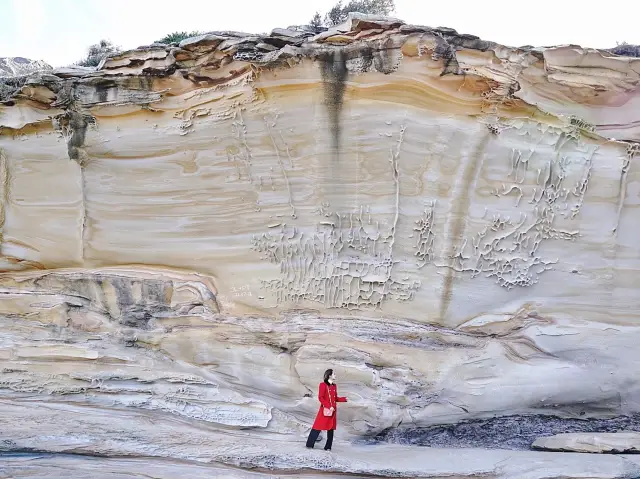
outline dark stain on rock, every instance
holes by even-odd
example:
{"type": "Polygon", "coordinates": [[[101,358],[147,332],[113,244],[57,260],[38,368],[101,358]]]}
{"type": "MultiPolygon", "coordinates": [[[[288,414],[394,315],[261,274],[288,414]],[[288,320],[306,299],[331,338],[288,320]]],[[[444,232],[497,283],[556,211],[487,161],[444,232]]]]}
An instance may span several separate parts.
{"type": "Polygon", "coordinates": [[[625,430],[640,431],[640,414],[599,419],[593,418],[565,418],[549,415],[518,415],[472,420],[450,425],[442,425],[423,428],[390,428],[372,438],[364,441],[371,443],[381,442],[432,447],[456,448],[512,449],[517,450],[530,449],[531,445],[537,438],[563,433],[598,432],[617,432],[625,430]]]}
{"type": "Polygon", "coordinates": [[[118,308],[121,312],[121,316],[124,316],[124,311],[134,306],[132,291],[133,287],[133,281],[130,279],[121,277],[113,276],[109,278],[109,282],[115,291],[117,304],[118,308]]]}
{"type": "Polygon", "coordinates": [[[433,60],[442,59],[444,66],[441,76],[449,74],[458,75],[462,73],[456,56],[456,51],[461,48],[485,51],[492,47],[494,43],[482,40],[473,35],[459,34],[454,29],[441,28],[432,30],[435,35],[437,44],[433,54],[433,60]]]}
{"type": "Polygon", "coordinates": [[[164,282],[160,281],[152,280],[142,282],[141,286],[142,290],[142,295],[143,299],[146,304],[163,305],[165,296],[164,291],[164,282]]]}
{"type": "Polygon", "coordinates": [[[346,64],[350,63],[355,61],[359,63],[359,68],[357,68],[357,72],[366,72],[370,70],[373,64],[374,60],[374,50],[371,46],[367,45],[363,45],[355,49],[345,49],[343,53],[346,55],[346,64]]]}
{"type": "Polygon", "coordinates": [[[120,322],[123,326],[131,327],[139,329],[149,329],[150,324],[154,317],[150,309],[142,305],[133,305],[123,310],[120,322]]]}
{"type": "Polygon", "coordinates": [[[370,363],[365,362],[365,365],[370,368],[380,371],[381,370],[385,368],[382,366],[377,365],[370,363]]]}
{"type": "Polygon", "coordinates": [[[142,66],[145,64],[146,60],[142,59],[130,59],[128,65],[130,67],[137,67],[142,66]]]}
{"type": "Polygon", "coordinates": [[[322,77],[324,89],[325,103],[329,116],[329,126],[332,142],[332,150],[336,159],[340,157],[340,141],[341,131],[340,116],[343,104],[343,100],[348,72],[346,62],[346,57],[340,48],[320,55],[322,77]]]}
{"type": "Polygon", "coordinates": [[[401,46],[396,44],[391,38],[388,38],[383,41],[379,42],[379,47],[375,52],[373,59],[375,69],[380,72],[386,74],[390,74],[396,71],[398,67],[399,53],[401,46]]]}
{"type": "Polygon", "coordinates": [[[149,329],[156,314],[161,314],[167,312],[169,308],[164,299],[164,282],[153,280],[140,280],[121,277],[111,277],[110,282],[116,291],[118,307],[120,311],[120,324],[129,327],[141,329],[149,329]],[[134,298],[133,290],[140,290],[140,298],[134,298]]]}
{"type": "MultiPolygon", "coordinates": [[[[99,305],[103,298],[100,294],[96,295],[96,291],[100,291],[95,285],[91,278],[74,277],[69,279],[63,283],[62,294],[71,298],[83,304],[82,308],[98,302],[99,305]]],[[[60,288],[60,281],[54,276],[46,276],[39,279],[34,285],[45,290],[55,291],[60,288]]]]}
{"type": "Polygon", "coordinates": [[[98,97],[99,102],[103,103],[107,102],[109,94],[109,90],[118,88],[116,82],[110,79],[100,79],[103,81],[96,81],[95,84],[96,93],[98,97]]]}
{"type": "Polygon", "coordinates": [[[390,52],[387,50],[383,50],[376,52],[374,59],[374,65],[376,70],[380,72],[385,74],[389,74],[394,71],[393,62],[391,58],[390,52]]]}
{"type": "Polygon", "coordinates": [[[119,79],[120,83],[118,88],[122,89],[135,90],[139,90],[147,92],[154,90],[154,79],[148,76],[132,76],[119,79]]]}
{"type": "Polygon", "coordinates": [[[477,36],[466,34],[458,34],[455,30],[451,29],[440,28],[436,30],[448,44],[458,48],[472,49],[481,51],[485,51],[495,45],[495,43],[482,40],[477,36]]]}
{"type": "Polygon", "coordinates": [[[216,78],[197,74],[196,72],[184,71],[180,71],[183,78],[203,87],[209,87],[218,85],[222,85],[242,76],[251,70],[252,66],[248,66],[237,69],[239,70],[232,70],[228,75],[216,78]]]}
{"type": "Polygon", "coordinates": [[[149,67],[143,68],[142,73],[143,75],[155,77],[163,77],[172,75],[176,71],[178,67],[175,63],[166,68],[157,68],[149,67]]]}
{"type": "Polygon", "coordinates": [[[67,143],[69,158],[77,161],[81,160],[80,153],[80,149],[84,145],[88,123],[84,115],[76,111],[68,110],[66,114],[68,120],[68,124],[71,134],[67,143]]]}
{"type": "MultiPolygon", "coordinates": [[[[116,321],[125,326],[148,330],[154,317],[172,314],[170,304],[172,285],[171,281],[161,280],[132,278],[123,276],[97,274],[86,277],[72,278],[64,278],[63,294],[77,299],[80,304],[69,304],[74,307],[93,309],[107,315],[112,321],[116,321]],[[119,314],[109,309],[106,287],[113,289],[119,314]]],[[[47,277],[38,280],[38,286],[51,291],[59,288],[59,279],[47,277]]]]}
{"type": "Polygon", "coordinates": [[[454,55],[450,57],[444,58],[444,67],[441,76],[444,76],[448,74],[452,74],[456,75],[460,74],[460,67],[456,57],[454,55]]]}
{"type": "Polygon", "coordinates": [[[451,44],[443,35],[436,35],[436,46],[432,56],[433,60],[437,60],[442,59],[444,66],[441,76],[449,74],[459,74],[460,72],[459,64],[456,57],[456,50],[455,45],[451,44]]]}
{"type": "MultiPolygon", "coordinates": [[[[131,328],[148,329],[155,327],[154,322],[156,318],[169,317],[178,314],[188,314],[191,308],[204,305],[205,300],[215,301],[215,295],[209,290],[203,291],[204,298],[199,298],[188,304],[177,305],[172,310],[171,303],[173,284],[172,280],[130,277],[121,275],[97,273],[95,274],[62,277],[54,274],[47,275],[36,279],[33,284],[37,289],[63,295],[67,298],[67,307],[71,310],[87,310],[97,312],[112,321],[131,328]]],[[[278,346],[280,352],[284,352],[282,347],[278,346]]]]}

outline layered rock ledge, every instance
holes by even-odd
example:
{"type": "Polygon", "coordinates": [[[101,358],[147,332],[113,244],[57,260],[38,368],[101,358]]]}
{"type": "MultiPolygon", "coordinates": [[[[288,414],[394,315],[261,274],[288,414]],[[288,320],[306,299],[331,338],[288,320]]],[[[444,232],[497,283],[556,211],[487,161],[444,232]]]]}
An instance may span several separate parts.
{"type": "MultiPolygon", "coordinates": [[[[626,458],[549,455],[538,452],[487,452],[482,448],[521,447],[534,431],[538,436],[578,431],[607,432],[635,427],[640,413],[640,382],[637,374],[640,249],[638,239],[640,60],[582,47],[510,48],[447,29],[410,25],[396,19],[353,15],[347,23],[330,30],[278,29],[266,36],[217,31],[173,45],[153,44],[110,57],[97,68],[59,69],[4,81],[0,105],[0,396],[3,417],[0,451],[132,457],[132,467],[152,456],[154,467],[175,468],[179,461],[209,462],[213,466],[294,472],[302,468],[354,474],[418,475],[418,469],[387,470],[377,458],[398,450],[421,465],[439,451],[393,445],[348,446],[346,441],[381,440],[450,447],[474,446],[467,466],[456,463],[419,474],[495,477],[634,477],[638,465],[626,458]],[[351,401],[340,410],[337,446],[362,461],[328,470],[299,449],[317,410],[316,385],[325,367],[337,368],[341,390],[351,401]],[[517,474],[500,469],[501,461],[521,456],[530,462],[517,474]],[[491,425],[481,434],[464,436],[478,424],[491,425]],[[501,441],[514,428],[518,441],[501,441]],[[493,458],[476,471],[475,459],[493,458]]],[[[59,464],[62,469],[80,458],[10,459],[10,473],[18,475],[19,464],[59,464]]],[[[103,459],[122,472],[125,463],[103,459]]]]}
{"type": "Polygon", "coordinates": [[[533,449],[552,451],[587,452],[588,453],[640,453],[640,432],[630,431],[624,431],[615,433],[566,433],[537,439],[532,445],[533,449]]]}
{"type": "Polygon", "coordinates": [[[234,449],[218,455],[214,448],[206,451],[211,455],[198,461],[169,460],[152,457],[92,457],[85,454],[17,454],[0,458],[0,472],[13,478],[60,477],[67,475],[81,479],[125,479],[152,476],[166,478],[182,477],[199,478],[261,479],[279,477],[324,478],[330,477],[349,478],[452,478],[546,479],[550,478],[583,479],[635,478],[640,474],[637,456],[602,456],[568,453],[465,449],[409,448],[395,446],[373,449],[350,446],[343,446],[339,453],[326,453],[320,450],[308,452],[301,450],[299,445],[276,442],[268,445],[236,444],[234,449]]]}

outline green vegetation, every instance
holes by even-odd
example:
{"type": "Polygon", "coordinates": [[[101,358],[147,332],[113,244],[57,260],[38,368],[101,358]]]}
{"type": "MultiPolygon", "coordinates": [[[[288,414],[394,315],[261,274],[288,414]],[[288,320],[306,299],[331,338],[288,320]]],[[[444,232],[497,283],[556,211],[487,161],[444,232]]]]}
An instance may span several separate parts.
{"type": "Polygon", "coordinates": [[[350,0],[344,7],[341,0],[328,11],[323,18],[319,12],[315,13],[309,24],[316,27],[323,26],[333,26],[342,23],[348,18],[348,14],[352,12],[356,12],[368,14],[373,14],[386,16],[395,11],[395,7],[394,0],[350,0]]]}
{"type": "Polygon", "coordinates": [[[615,54],[633,57],[640,57],[640,45],[634,45],[623,42],[617,44],[617,46],[609,50],[611,52],[615,54]]]}
{"type": "Polygon", "coordinates": [[[186,32],[182,32],[174,32],[166,35],[161,39],[156,41],[155,43],[161,43],[165,44],[178,43],[187,38],[202,35],[205,33],[198,31],[186,32]]]}
{"type": "Polygon", "coordinates": [[[91,45],[88,49],[86,57],[77,62],[77,66],[94,67],[98,66],[103,59],[110,54],[117,53],[121,51],[120,47],[114,45],[111,41],[103,39],[99,43],[91,45]]]}
{"type": "MultiPolygon", "coordinates": [[[[395,11],[395,7],[394,0],[351,0],[347,3],[343,5],[341,0],[323,16],[318,12],[316,12],[309,24],[317,27],[326,26],[333,26],[342,23],[348,18],[348,14],[352,12],[381,15],[385,16],[390,14],[395,11]]],[[[102,39],[99,43],[92,45],[88,48],[86,57],[75,63],[80,66],[94,67],[98,66],[103,59],[109,55],[122,51],[121,48],[115,45],[109,40],[102,39]]],[[[187,38],[205,34],[205,32],[197,31],[185,32],[187,31],[178,31],[168,34],[154,43],[169,44],[178,43],[187,38]]]]}

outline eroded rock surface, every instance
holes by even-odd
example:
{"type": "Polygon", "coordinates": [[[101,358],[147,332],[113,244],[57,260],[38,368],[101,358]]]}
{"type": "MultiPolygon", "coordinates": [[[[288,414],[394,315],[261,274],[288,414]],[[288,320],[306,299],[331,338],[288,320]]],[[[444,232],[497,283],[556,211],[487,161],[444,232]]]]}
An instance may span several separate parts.
{"type": "Polygon", "coordinates": [[[108,458],[69,454],[23,454],[4,457],[0,465],[0,472],[13,478],[62,477],[69,475],[75,478],[110,479],[148,477],[231,478],[254,479],[295,477],[320,479],[329,477],[361,479],[370,478],[455,478],[546,479],[550,478],[583,479],[634,478],[640,474],[640,466],[634,456],[601,456],[570,453],[561,454],[545,452],[463,449],[420,448],[419,455],[415,449],[395,446],[373,449],[350,446],[342,447],[341,452],[303,451],[296,444],[276,442],[267,445],[249,444],[247,449],[238,444],[235,450],[219,454],[215,449],[207,450],[209,454],[205,459],[196,461],[173,461],[152,457],[120,457],[108,458]],[[214,458],[220,462],[209,463],[214,458]]]}
{"type": "Polygon", "coordinates": [[[623,431],[614,433],[569,433],[539,438],[532,444],[533,449],[552,451],[587,452],[588,453],[640,453],[640,432],[630,431],[623,431]]]}
{"type": "MultiPolygon", "coordinates": [[[[336,367],[347,403],[341,410],[336,449],[375,436],[434,446],[521,447],[533,431],[554,434],[579,421],[595,432],[617,424],[634,425],[640,411],[640,384],[637,373],[640,248],[638,235],[640,60],[574,46],[534,49],[509,48],[450,30],[411,25],[395,19],[353,15],[347,23],[330,30],[278,29],[268,36],[216,31],[169,46],[156,44],[109,57],[98,69],[65,68],[5,83],[0,105],[0,398],[3,410],[0,450],[140,456],[292,471],[303,466],[325,470],[297,451],[317,410],[316,387],[324,368],[336,367]],[[523,427],[522,439],[505,445],[501,425],[465,443],[463,432],[484,421],[507,425],[515,417],[523,427]],[[244,460],[238,451],[260,455],[261,460],[244,460]]],[[[625,460],[594,457],[595,475],[558,465],[562,477],[622,477],[637,466],[625,460]]],[[[353,474],[416,475],[414,470],[386,472],[364,458],[364,466],[331,470],[353,474]]],[[[538,452],[529,470],[517,477],[553,477],[538,452]]],[[[403,453],[420,462],[427,448],[405,448],[403,453]]],[[[492,466],[482,477],[513,477],[492,466]]],[[[439,469],[430,476],[474,474],[439,469]]],[[[361,451],[380,451],[397,446],[379,445],[361,451]]]]}

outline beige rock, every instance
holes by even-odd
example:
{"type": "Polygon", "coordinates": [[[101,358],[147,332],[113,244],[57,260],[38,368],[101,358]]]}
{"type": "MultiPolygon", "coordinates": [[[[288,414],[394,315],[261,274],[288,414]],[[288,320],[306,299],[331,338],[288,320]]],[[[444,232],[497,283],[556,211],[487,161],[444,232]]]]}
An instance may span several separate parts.
{"type": "MultiPolygon", "coordinates": [[[[338,442],[397,428],[452,425],[469,420],[507,416],[597,419],[640,413],[640,384],[637,376],[639,243],[636,198],[640,183],[637,157],[640,60],[582,48],[512,49],[449,30],[407,25],[398,20],[354,15],[344,24],[321,34],[276,29],[271,37],[215,31],[172,46],[153,45],[109,57],[97,70],[70,68],[32,76],[0,98],[0,381],[5,449],[159,457],[263,468],[269,444],[301,444],[317,410],[316,389],[325,367],[338,370],[340,392],[350,398],[339,412],[338,442]],[[254,459],[244,459],[236,452],[244,444],[254,459]]],[[[571,466],[536,459],[519,477],[570,476],[571,466]]],[[[574,477],[613,477],[612,469],[632,467],[620,459],[596,458],[591,464],[603,473],[574,477]]],[[[292,473],[309,457],[283,449],[275,467],[292,473]]],[[[387,474],[376,461],[331,469],[356,474],[387,474]]],[[[432,474],[479,474],[477,470],[452,472],[445,467],[432,474]]],[[[419,474],[398,466],[397,474],[419,474]]]]}
{"type": "Polygon", "coordinates": [[[614,433],[566,433],[537,439],[532,446],[535,449],[551,451],[561,451],[595,453],[635,453],[640,452],[640,432],[630,431],[625,431],[614,433]]]}
{"type": "MultiPolygon", "coordinates": [[[[46,449],[65,454],[36,458],[4,458],[0,466],[0,472],[15,477],[33,477],[56,470],[75,470],[81,475],[73,477],[105,477],[107,473],[136,475],[142,473],[171,477],[179,470],[180,476],[199,477],[208,472],[216,477],[287,477],[293,473],[297,477],[328,477],[345,474],[356,477],[407,477],[443,478],[542,479],[551,477],[613,479],[638,476],[640,466],[622,456],[591,456],[542,452],[469,449],[447,449],[395,446],[359,446],[340,444],[340,449],[331,453],[320,450],[306,450],[302,444],[280,440],[260,441],[247,437],[216,434],[198,427],[189,427],[178,421],[171,423],[161,421],[151,424],[150,419],[124,412],[126,420],[114,425],[111,418],[93,409],[87,410],[86,421],[77,419],[66,425],[61,420],[60,408],[54,404],[36,408],[41,412],[40,425],[27,425],[22,432],[14,435],[12,447],[21,447],[25,442],[22,438],[36,434],[46,449]],[[78,425],[82,427],[83,435],[70,433],[78,425]],[[94,454],[113,458],[82,458],[94,454]],[[264,471],[261,476],[247,471],[264,471]],[[161,460],[168,455],[173,461],[161,460]],[[55,424],[56,430],[48,429],[55,424]]],[[[26,407],[10,408],[8,412],[21,417],[26,407]]]]}

